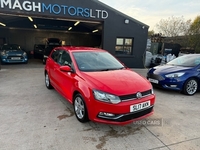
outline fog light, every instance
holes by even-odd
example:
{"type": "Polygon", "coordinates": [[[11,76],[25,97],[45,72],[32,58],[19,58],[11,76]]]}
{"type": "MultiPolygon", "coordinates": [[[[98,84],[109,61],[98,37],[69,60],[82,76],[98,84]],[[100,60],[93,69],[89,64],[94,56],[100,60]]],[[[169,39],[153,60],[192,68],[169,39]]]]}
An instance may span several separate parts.
{"type": "Polygon", "coordinates": [[[112,117],[116,115],[115,114],[103,112],[100,112],[99,115],[102,116],[112,117]]]}
{"type": "Polygon", "coordinates": [[[178,86],[176,85],[170,85],[170,87],[175,88],[178,86]]]}

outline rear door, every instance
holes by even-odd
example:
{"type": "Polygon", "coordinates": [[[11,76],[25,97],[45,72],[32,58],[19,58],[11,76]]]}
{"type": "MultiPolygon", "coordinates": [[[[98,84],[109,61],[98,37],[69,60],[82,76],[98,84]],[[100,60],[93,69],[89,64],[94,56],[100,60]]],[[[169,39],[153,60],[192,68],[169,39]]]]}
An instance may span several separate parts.
{"type": "Polygon", "coordinates": [[[46,60],[48,61],[45,63],[47,63],[49,67],[49,74],[51,82],[56,89],[58,87],[58,83],[56,77],[56,70],[58,70],[60,66],[58,63],[58,59],[60,55],[62,52],[61,50],[56,49],[54,50],[53,51],[50,58],[46,60]]]}

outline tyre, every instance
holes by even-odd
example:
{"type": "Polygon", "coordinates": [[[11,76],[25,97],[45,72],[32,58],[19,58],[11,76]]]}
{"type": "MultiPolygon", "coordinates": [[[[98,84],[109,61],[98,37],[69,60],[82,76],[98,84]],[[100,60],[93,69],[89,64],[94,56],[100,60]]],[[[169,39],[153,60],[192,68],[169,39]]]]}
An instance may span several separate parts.
{"type": "Polygon", "coordinates": [[[74,111],[76,116],[78,120],[79,121],[83,123],[87,122],[89,121],[87,109],[83,98],[81,94],[77,94],[74,99],[74,105],[73,103],[74,109],[74,111]]]}
{"type": "Polygon", "coordinates": [[[45,76],[45,84],[48,89],[52,89],[53,88],[50,82],[50,79],[48,73],[46,71],[45,76]]]}
{"type": "Polygon", "coordinates": [[[196,79],[192,78],[190,79],[188,79],[185,83],[183,89],[183,93],[187,95],[194,95],[196,92],[198,88],[198,83],[196,79]]]}

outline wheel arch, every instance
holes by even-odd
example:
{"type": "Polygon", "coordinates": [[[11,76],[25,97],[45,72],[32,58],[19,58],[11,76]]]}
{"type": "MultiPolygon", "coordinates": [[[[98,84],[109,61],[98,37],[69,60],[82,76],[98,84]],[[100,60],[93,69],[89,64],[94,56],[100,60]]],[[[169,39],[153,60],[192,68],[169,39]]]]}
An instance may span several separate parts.
{"type": "Polygon", "coordinates": [[[82,94],[77,90],[76,89],[73,93],[72,100],[72,104],[74,105],[75,96],[78,94],[82,94]]]}
{"type": "Polygon", "coordinates": [[[200,79],[199,78],[195,76],[190,76],[192,77],[187,78],[183,84],[182,89],[183,91],[184,86],[187,81],[191,79],[195,79],[197,82],[199,87],[200,79]]]}
{"type": "Polygon", "coordinates": [[[188,81],[192,79],[196,80],[197,82],[197,91],[199,89],[200,85],[200,79],[199,78],[195,76],[190,76],[192,77],[187,78],[183,84],[181,91],[183,93],[187,95],[194,95],[196,92],[193,94],[189,94],[185,93],[185,86],[188,81]]]}
{"type": "Polygon", "coordinates": [[[47,72],[47,71],[45,68],[44,73],[45,76],[47,72]]]}
{"type": "MultiPolygon", "coordinates": [[[[88,122],[90,119],[90,114],[88,108],[89,108],[85,99],[85,97],[80,91],[76,90],[73,92],[73,101],[72,102],[74,109],[75,112],[75,105],[74,107],[75,104],[74,103],[76,95],[79,94],[82,98],[83,102],[85,106],[86,113],[84,118],[86,118],[84,120],[80,121],[80,118],[79,120],[77,116],[76,116],[78,120],[81,122],[88,122]]],[[[76,111],[75,114],[76,115],[76,111]]]]}

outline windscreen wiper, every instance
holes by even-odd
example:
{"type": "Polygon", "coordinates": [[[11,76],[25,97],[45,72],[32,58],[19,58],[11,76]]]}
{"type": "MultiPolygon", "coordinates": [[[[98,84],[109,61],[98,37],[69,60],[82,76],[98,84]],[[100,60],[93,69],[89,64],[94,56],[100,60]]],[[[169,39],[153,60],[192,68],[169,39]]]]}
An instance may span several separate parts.
{"type": "Polygon", "coordinates": [[[114,69],[110,69],[108,68],[106,69],[102,69],[98,71],[109,71],[114,69]]]}
{"type": "Polygon", "coordinates": [[[116,70],[120,70],[125,68],[126,67],[122,67],[120,68],[109,68],[99,70],[101,71],[105,71],[116,70]]]}

